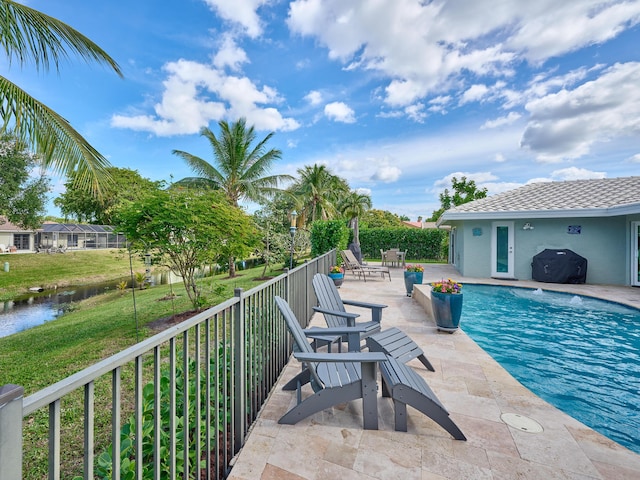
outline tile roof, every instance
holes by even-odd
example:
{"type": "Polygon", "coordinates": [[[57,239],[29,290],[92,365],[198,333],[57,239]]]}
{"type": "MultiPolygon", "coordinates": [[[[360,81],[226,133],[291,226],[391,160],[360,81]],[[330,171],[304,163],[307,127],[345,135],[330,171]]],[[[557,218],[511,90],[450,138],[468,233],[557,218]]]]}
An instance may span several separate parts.
{"type": "Polygon", "coordinates": [[[640,213],[640,176],[570,181],[532,183],[516,189],[464,204],[446,211],[438,222],[447,220],[512,216],[547,217],[576,216],[607,216],[640,213]]]}

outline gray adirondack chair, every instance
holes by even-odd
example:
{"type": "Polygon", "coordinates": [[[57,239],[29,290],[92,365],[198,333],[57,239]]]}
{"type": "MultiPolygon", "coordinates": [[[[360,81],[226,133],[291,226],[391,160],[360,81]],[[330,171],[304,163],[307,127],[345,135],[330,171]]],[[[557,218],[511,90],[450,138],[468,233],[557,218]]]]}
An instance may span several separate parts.
{"type": "MultiPolygon", "coordinates": [[[[296,377],[297,404],[279,419],[280,424],[294,424],[305,418],[335,405],[362,398],[363,406],[363,425],[365,429],[378,429],[377,388],[377,364],[386,360],[387,356],[382,352],[351,353],[315,353],[299,323],[286,301],[275,295],[276,304],[283,316],[294,341],[294,356],[306,365],[306,369],[296,377]],[[301,388],[305,383],[309,383],[315,394],[301,400],[301,388]]],[[[328,333],[343,333],[346,329],[326,329],[328,333]]],[[[284,389],[293,389],[290,381],[284,389]]]]}
{"type": "Polygon", "coordinates": [[[323,314],[328,327],[332,328],[339,327],[352,327],[356,325],[356,318],[361,315],[345,311],[345,305],[349,305],[357,307],[367,308],[371,310],[371,321],[359,322],[357,324],[365,329],[360,336],[363,339],[380,331],[381,327],[382,309],[387,307],[386,305],[342,299],[339,294],[337,289],[331,278],[324,274],[319,273],[314,275],[312,283],[319,305],[313,309],[323,314]]]}
{"type": "MultiPolygon", "coordinates": [[[[394,327],[381,331],[381,324],[382,310],[386,305],[355,301],[342,299],[332,280],[325,274],[318,273],[314,276],[312,283],[319,305],[313,309],[323,314],[328,327],[353,326],[358,326],[364,329],[361,335],[361,340],[366,340],[369,351],[381,351],[388,354],[404,363],[416,358],[430,371],[435,371],[434,367],[426,357],[422,349],[407,335],[399,329],[394,327]],[[355,319],[360,315],[345,311],[345,305],[367,308],[371,310],[372,320],[365,322],[356,322],[355,319]]],[[[346,341],[350,340],[349,351],[356,350],[353,336],[349,339],[345,338],[341,340],[346,341]]]]}
{"type": "MultiPolygon", "coordinates": [[[[382,394],[393,399],[395,414],[395,431],[407,431],[407,404],[431,418],[457,440],[467,440],[464,435],[454,422],[450,419],[449,414],[424,379],[408,366],[382,352],[356,353],[318,353],[314,352],[305,334],[309,330],[303,330],[287,302],[276,295],[275,301],[283,316],[294,341],[294,356],[306,365],[305,369],[284,387],[284,390],[297,390],[297,405],[280,418],[279,424],[294,424],[301,420],[332,406],[361,398],[363,403],[363,425],[365,429],[378,429],[376,365],[379,365],[383,383],[382,394]],[[301,389],[306,383],[310,384],[315,393],[301,401],[301,389]]],[[[323,329],[331,335],[344,331],[354,335],[359,335],[357,327],[323,329]]]]}

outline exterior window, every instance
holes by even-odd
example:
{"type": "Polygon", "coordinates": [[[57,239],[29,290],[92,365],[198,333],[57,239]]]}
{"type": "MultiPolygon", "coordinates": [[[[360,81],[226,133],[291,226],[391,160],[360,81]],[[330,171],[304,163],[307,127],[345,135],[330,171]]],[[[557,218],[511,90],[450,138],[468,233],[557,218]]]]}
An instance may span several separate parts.
{"type": "Polygon", "coordinates": [[[29,250],[30,246],[30,234],[14,234],[13,237],[13,245],[17,247],[18,250],[29,250]]]}

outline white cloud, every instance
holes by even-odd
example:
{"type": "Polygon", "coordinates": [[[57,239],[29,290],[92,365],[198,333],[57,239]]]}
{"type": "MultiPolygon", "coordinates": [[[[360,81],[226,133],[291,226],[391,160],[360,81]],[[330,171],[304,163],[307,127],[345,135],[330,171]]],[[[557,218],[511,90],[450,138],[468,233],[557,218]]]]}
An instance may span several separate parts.
{"type": "Polygon", "coordinates": [[[240,71],[242,63],[247,63],[249,60],[245,52],[242,48],[238,47],[234,39],[231,35],[226,35],[220,48],[213,58],[213,65],[219,69],[223,69],[228,66],[232,71],[240,71]]]}
{"type": "Polygon", "coordinates": [[[295,119],[285,118],[273,107],[267,105],[280,103],[280,99],[276,91],[268,86],[259,87],[246,77],[227,75],[222,71],[200,63],[184,60],[165,64],[164,69],[169,76],[163,83],[164,89],[161,102],[154,106],[155,115],[142,114],[114,115],[111,120],[111,126],[151,132],[159,136],[198,133],[202,127],[226,117],[236,119],[245,116],[249,125],[254,125],[257,130],[295,130],[300,126],[295,119]],[[217,100],[209,100],[210,94],[216,95],[217,100]]]}
{"type": "Polygon", "coordinates": [[[557,162],[565,159],[578,158],[588,153],[595,142],[605,142],[617,137],[636,136],[640,133],[640,63],[631,62],[624,64],[617,64],[606,70],[596,79],[582,84],[572,90],[565,89],[528,102],[525,106],[531,115],[521,141],[522,146],[534,152],[539,160],[545,162],[557,162]]]}
{"type": "Polygon", "coordinates": [[[424,111],[424,106],[421,102],[416,104],[407,106],[404,110],[407,116],[411,119],[419,123],[423,122],[427,115],[424,111]]]}
{"type": "Polygon", "coordinates": [[[338,122],[347,123],[355,123],[355,112],[347,105],[343,102],[333,102],[325,105],[324,112],[325,116],[330,119],[338,122]]]}
{"type": "Polygon", "coordinates": [[[391,183],[396,181],[401,177],[402,172],[399,167],[394,166],[386,165],[378,168],[372,177],[373,180],[380,181],[384,183],[391,183]]]}
{"type": "Polygon", "coordinates": [[[226,20],[241,26],[248,36],[254,38],[260,36],[262,32],[262,26],[257,13],[258,8],[267,2],[264,0],[204,0],[207,5],[221,17],[226,20]]]}
{"type": "Polygon", "coordinates": [[[634,163],[640,163],[640,153],[639,153],[630,157],[629,160],[630,161],[634,163]]]}
{"type": "Polygon", "coordinates": [[[482,84],[474,84],[465,91],[462,96],[460,100],[460,106],[470,102],[482,100],[488,93],[489,89],[486,85],[482,84]]]}
{"type": "Polygon", "coordinates": [[[491,129],[499,127],[505,125],[509,125],[521,118],[521,114],[514,112],[510,112],[508,115],[491,120],[488,120],[479,128],[484,129],[491,129]]]}
{"type": "Polygon", "coordinates": [[[321,93],[319,91],[313,90],[308,93],[304,98],[310,105],[315,106],[319,105],[323,101],[323,97],[321,93]]]}
{"type": "Polygon", "coordinates": [[[551,178],[555,181],[567,181],[574,180],[595,179],[599,179],[606,178],[606,173],[593,171],[587,169],[574,167],[567,168],[556,170],[551,173],[551,178]]]}
{"type": "MultiPolygon", "coordinates": [[[[514,63],[523,58],[537,64],[554,57],[591,45],[606,41],[640,23],[640,2],[606,1],[558,2],[554,0],[539,0],[535,2],[496,2],[492,0],[460,0],[453,2],[424,2],[416,0],[351,0],[296,0],[291,2],[287,22],[292,33],[315,38],[328,49],[329,58],[342,62],[348,70],[372,70],[388,79],[384,100],[390,107],[405,107],[431,95],[441,95],[451,89],[464,86],[467,72],[477,77],[508,78],[514,74],[514,63]]],[[[469,100],[482,98],[480,90],[467,89],[469,100]]]]}

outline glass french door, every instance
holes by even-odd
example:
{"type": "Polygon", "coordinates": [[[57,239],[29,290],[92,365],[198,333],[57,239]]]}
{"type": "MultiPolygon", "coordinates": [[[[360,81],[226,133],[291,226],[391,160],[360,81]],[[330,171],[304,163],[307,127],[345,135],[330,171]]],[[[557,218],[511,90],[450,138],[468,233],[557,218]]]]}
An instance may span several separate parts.
{"type": "Polygon", "coordinates": [[[492,264],[491,271],[491,276],[498,278],[514,278],[514,222],[493,222],[492,227],[492,247],[491,260],[492,264]]]}
{"type": "Polygon", "coordinates": [[[631,222],[631,285],[636,286],[640,286],[640,222],[631,222]]]}

